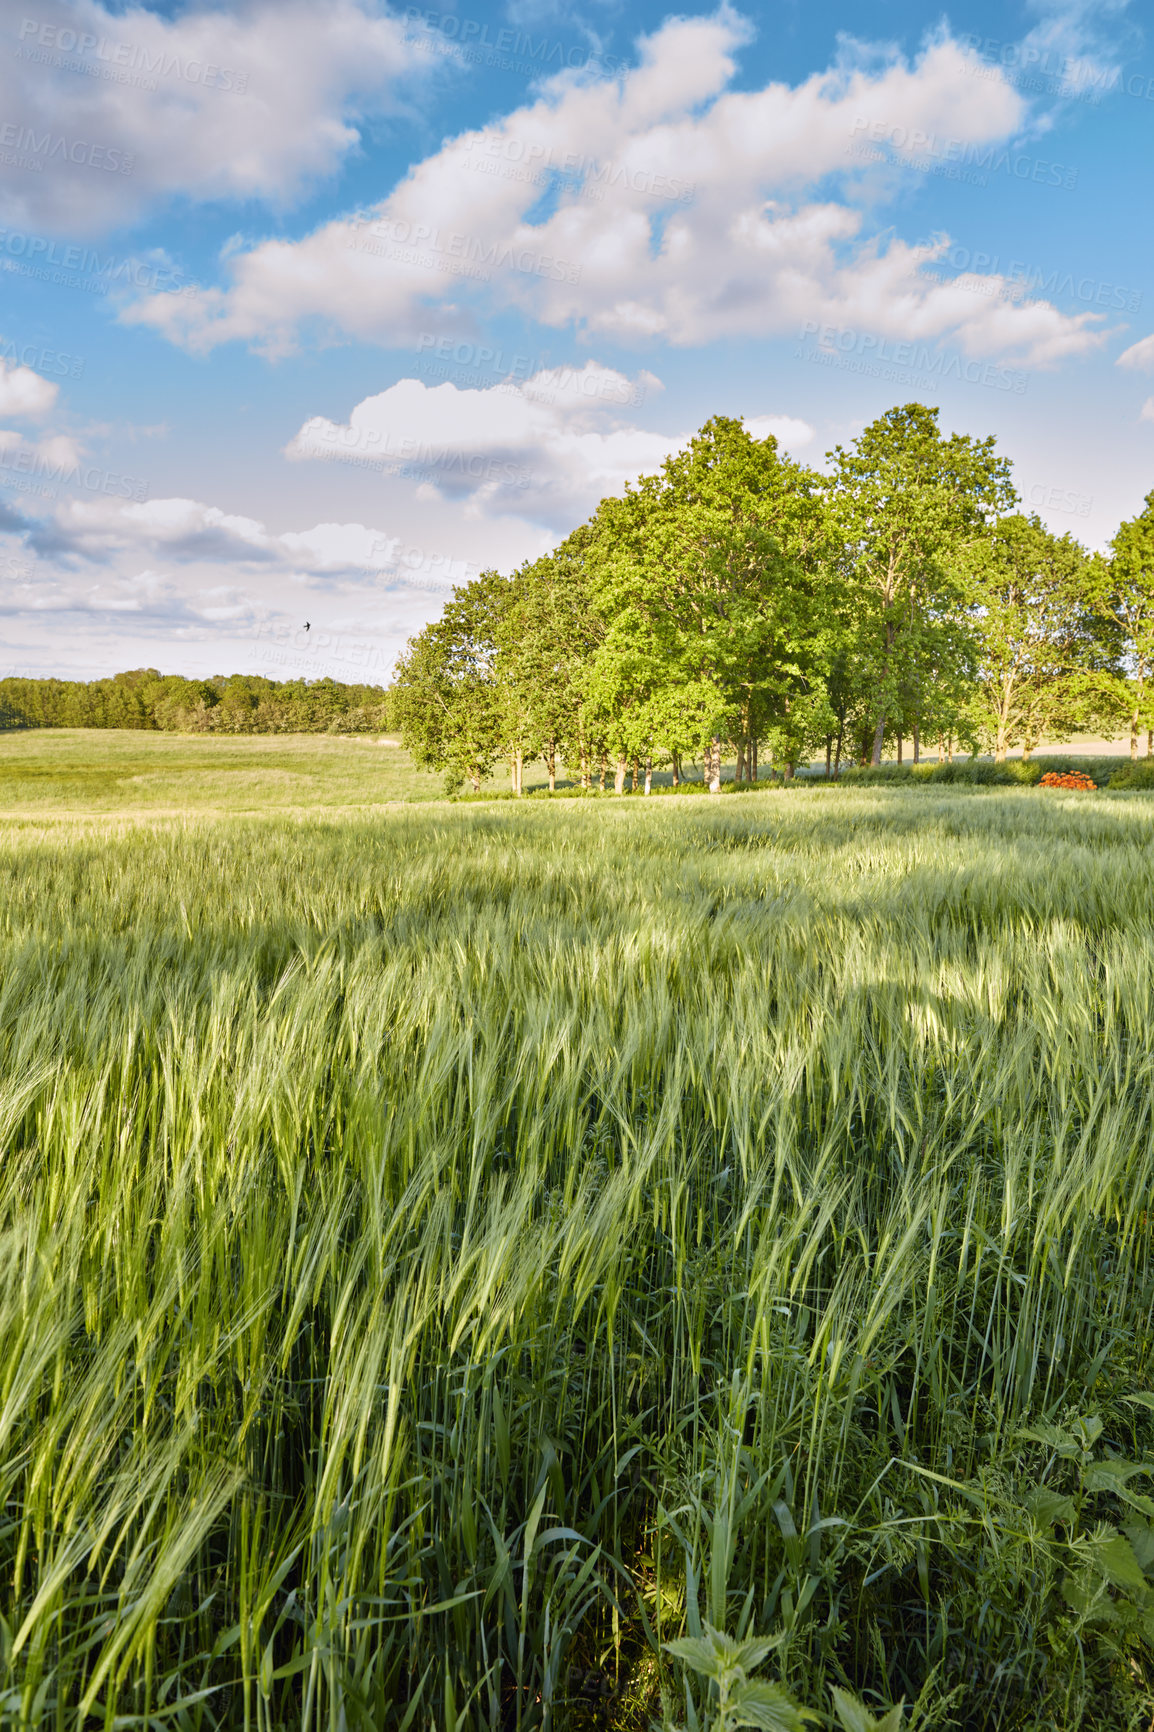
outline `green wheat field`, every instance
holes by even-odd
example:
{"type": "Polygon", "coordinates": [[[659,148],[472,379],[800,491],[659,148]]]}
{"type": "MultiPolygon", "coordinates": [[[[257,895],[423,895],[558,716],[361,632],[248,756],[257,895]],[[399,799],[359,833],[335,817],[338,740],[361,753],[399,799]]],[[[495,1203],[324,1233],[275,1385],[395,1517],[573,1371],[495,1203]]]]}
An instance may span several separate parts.
{"type": "Polygon", "coordinates": [[[1143,793],[803,786],[740,798],[447,804],[397,749],[341,740],[195,740],[59,733],[0,738],[0,1121],[0,1726],[205,1729],[790,1727],[800,1707],[832,1727],[834,1686],[904,1727],[1147,1728],[1154,1710],[1154,798],[1143,793]],[[761,1643],[762,1720],[719,1716],[717,1692],[665,1644],[710,1630],[761,1643]]]}

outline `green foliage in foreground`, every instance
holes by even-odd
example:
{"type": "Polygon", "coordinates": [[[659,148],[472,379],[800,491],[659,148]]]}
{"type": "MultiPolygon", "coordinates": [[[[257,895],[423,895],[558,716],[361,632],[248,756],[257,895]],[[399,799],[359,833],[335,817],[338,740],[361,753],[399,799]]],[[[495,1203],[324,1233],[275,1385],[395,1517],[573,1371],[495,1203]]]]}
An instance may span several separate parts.
{"type": "Polygon", "coordinates": [[[1154,1279],[1151,1000],[1154,971],[1154,812],[1142,797],[837,787],[719,802],[410,809],[381,818],[26,825],[0,851],[4,1163],[0,1171],[0,1723],[269,1728],[704,1726],[802,1709],[845,1727],[1108,1728],[1148,1725],[1154,1704],[1154,1279]]]}

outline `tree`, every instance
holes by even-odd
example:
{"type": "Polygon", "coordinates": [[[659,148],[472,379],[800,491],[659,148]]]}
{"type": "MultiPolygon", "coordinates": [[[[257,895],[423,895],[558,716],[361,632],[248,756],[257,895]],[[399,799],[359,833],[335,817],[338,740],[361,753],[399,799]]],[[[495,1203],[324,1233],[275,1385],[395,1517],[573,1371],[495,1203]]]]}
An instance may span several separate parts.
{"type": "Polygon", "coordinates": [[[1117,628],[1121,639],[1118,648],[1124,671],[1115,683],[1116,700],[1129,728],[1131,760],[1136,759],[1139,729],[1147,728],[1147,757],[1154,746],[1154,652],[1154,490],[1146,496],[1143,512],[1121,525],[1110,544],[1111,558],[1095,563],[1092,574],[1093,599],[1097,610],[1117,628]]]}
{"type": "Polygon", "coordinates": [[[393,714],[405,745],[417,764],[443,772],[450,792],[468,778],[475,793],[492,768],[502,743],[501,716],[492,669],[496,651],[493,611],[493,584],[497,574],[488,572],[455,593],[439,619],[429,624],[412,640],[397,665],[392,692],[393,714]]]}
{"type": "Polygon", "coordinates": [[[592,539],[588,526],[581,526],[554,553],[523,566],[510,581],[500,607],[494,673],[507,731],[517,736],[521,756],[539,750],[545,761],[551,789],[555,786],[558,757],[570,755],[580,766],[583,785],[588,786],[589,764],[586,693],[589,662],[601,630],[591,608],[587,580],[587,559],[592,539]]]}
{"type": "Polygon", "coordinates": [[[730,739],[752,774],[757,742],[772,726],[785,727],[791,709],[822,690],[827,648],[820,579],[821,505],[815,477],[778,454],[776,439],[755,440],[737,420],[717,416],[655,476],[645,477],[620,500],[602,502],[608,550],[597,574],[596,604],[606,632],[594,658],[592,684],[603,710],[615,716],[621,786],[623,755],[631,750],[649,753],[658,741],[677,758],[704,744],[709,786],[719,792],[721,740],[730,739]]]}
{"type": "Polygon", "coordinates": [[[959,539],[972,536],[1016,503],[1007,460],[995,456],[993,437],[979,441],[967,435],[941,436],[937,409],[913,403],[891,410],[869,425],[848,452],[838,445],[829,455],[833,465],[827,484],[830,507],[842,535],[845,576],[856,592],[856,654],[863,665],[859,679],[868,683],[874,694],[874,732],[871,761],[879,764],[887,724],[897,718],[918,736],[929,707],[928,670],[949,667],[966,646],[959,626],[964,599],[949,566],[948,551],[959,539]]]}
{"type": "MultiPolygon", "coordinates": [[[[847,757],[878,763],[884,745],[935,736],[943,753],[987,739],[998,756],[1126,708],[1133,754],[1140,724],[1154,727],[1154,492],[1138,518],[1120,528],[1108,563],[1017,512],[1009,468],[992,439],[940,433],[937,411],[912,402],[873,421],[849,449],[834,448],[829,476],[819,477],[731,418],[715,417],[680,451],[597,510],[555,550],[504,579],[493,571],[456,594],[443,619],[413,640],[397,674],[396,714],[417,758],[477,785],[501,748],[508,752],[518,793],[524,758],[541,751],[553,786],[560,757],[578,761],[584,787],[599,760],[601,787],[611,752],[621,793],[629,770],[671,758],[676,782],[682,757],[702,751],[709,787],[719,792],[723,743],[736,752],[736,779],[757,777],[759,743],[786,767],[824,747],[828,774],[847,757]]],[[[322,725],[320,717],[352,714],[348,693],[303,687],[299,696],[268,688],[247,725],[322,725]]],[[[220,726],[233,707],[222,680],[208,725],[220,726]]],[[[64,686],[42,702],[55,713],[73,701],[64,686]]],[[[149,714],[151,686],[135,693],[149,714]]]]}
{"type": "Polygon", "coordinates": [[[11,679],[0,681],[0,705],[21,725],[229,733],[345,731],[372,732],[383,726],[388,696],[381,687],[343,684],[328,678],[277,683],[261,676],[242,674],[199,681],[144,668],[89,682],[11,679]]]}
{"type": "Polygon", "coordinates": [[[1053,536],[1035,515],[1014,514],[971,543],[968,550],[974,618],[980,645],[975,703],[982,734],[1002,762],[1011,746],[1020,744],[1026,757],[1043,738],[1067,738],[1092,712],[1111,660],[1092,601],[1091,562],[1082,547],[1068,535],[1053,536]]]}

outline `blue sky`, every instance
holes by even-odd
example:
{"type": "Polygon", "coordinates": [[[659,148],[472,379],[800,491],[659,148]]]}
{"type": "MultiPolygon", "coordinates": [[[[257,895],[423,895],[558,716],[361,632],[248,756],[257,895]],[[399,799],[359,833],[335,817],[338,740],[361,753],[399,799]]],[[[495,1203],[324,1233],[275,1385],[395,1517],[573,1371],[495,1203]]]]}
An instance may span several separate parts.
{"type": "Polygon", "coordinates": [[[630,476],[653,469],[713,413],[738,415],[814,465],[895,402],[938,403],[944,429],[997,436],[1023,497],[1053,528],[1100,547],[1154,486],[1154,275],[1149,215],[1154,106],[1150,13],[1131,5],[778,5],[669,13],[657,6],[538,0],[426,10],[350,1],[150,8],[1,0],[0,17],[0,585],[7,637],[1,673],[92,675],[134,666],[383,680],[407,637],[437,612],[454,582],[544,552],[630,476]]]}

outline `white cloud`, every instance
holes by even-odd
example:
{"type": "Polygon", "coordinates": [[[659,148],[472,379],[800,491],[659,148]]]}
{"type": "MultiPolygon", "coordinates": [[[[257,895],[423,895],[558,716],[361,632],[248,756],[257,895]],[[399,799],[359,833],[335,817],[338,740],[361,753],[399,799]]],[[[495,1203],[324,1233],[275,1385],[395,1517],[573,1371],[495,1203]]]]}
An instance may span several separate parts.
{"type": "Polygon", "coordinates": [[[387,537],[361,525],[321,524],[311,530],[277,535],[258,519],[236,514],[191,498],[171,497],[135,502],[101,497],[66,501],[55,514],[53,538],[72,553],[97,562],[125,552],[182,563],[210,561],[241,567],[277,565],[282,570],[307,574],[341,569],[385,570],[387,537]]]}
{"type": "Polygon", "coordinates": [[[807,319],[956,344],[972,356],[1011,356],[1041,364],[1094,348],[1103,338],[1093,315],[965,293],[925,274],[926,250],[870,241],[855,196],[869,201],[918,175],[924,157],[978,151],[995,166],[1029,114],[1026,102],[1000,74],[975,79],[955,42],[937,37],[911,65],[894,54],[813,76],[795,88],[776,83],[751,93],[727,90],[748,27],[724,9],[712,18],[672,20],[640,44],[640,65],[616,80],[559,74],[529,104],[479,131],[447,141],[371,211],[329,223],[300,241],[267,240],[221,261],[228,285],[190,296],[150,295],[123,314],[196,351],[238,338],[274,355],[291,351],[304,320],[382,344],[409,342],[433,318],[458,327],[477,309],[515,308],[547,324],[630,343],[704,344],[718,337],[791,334],[807,319]],[[840,202],[828,191],[832,178],[843,186],[840,202]]]}
{"type": "Polygon", "coordinates": [[[405,40],[403,21],[373,0],[328,0],[320,7],[303,0],[248,0],[232,11],[203,4],[168,18],[138,5],[115,11],[95,0],[50,0],[33,8],[1,0],[4,34],[15,46],[0,57],[0,142],[4,147],[3,185],[8,225],[90,236],[129,220],[156,201],[184,194],[198,200],[261,198],[281,204],[338,167],[358,142],[357,118],[394,106],[396,81],[421,58],[405,40]]]}
{"type": "Polygon", "coordinates": [[[11,429],[0,429],[0,453],[6,466],[18,474],[43,475],[53,479],[64,473],[75,471],[83,457],[82,447],[71,434],[52,434],[40,440],[29,440],[22,431],[11,429]]]}
{"type": "MultiPolygon", "coordinates": [[[[635,380],[591,360],[580,369],[547,369],[520,383],[507,382],[487,389],[462,389],[450,383],[432,386],[407,378],[356,405],[343,425],[319,416],[307,421],[285,449],[290,459],[342,462],[402,475],[420,483],[427,498],[467,499],[474,514],[506,513],[564,530],[591,509],[603,495],[620,492],[628,479],[657,470],[664,459],[687,442],[688,434],[671,435],[643,430],[614,412],[639,401],[643,393],[661,389],[659,380],[644,372],[635,380]]],[[[813,437],[813,429],[798,419],[768,416],[750,424],[759,438],[772,432],[786,445],[800,445],[813,437]]]]}
{"type": "Polygon", "coordinates": [[[816,430],[802,419],[786,416],[762,416],[745,419],[746,430],[756,439],[763,440],[772,435],[780,445],[790,450],[800,448],[812,442],[816,430]]]}
{"type": "Polygon", "coordinates": [[[302,530],[278,533],[265,523],[194,499],[174,497],[141,502],[95,497],[58,502],[51,517],[0,524],[8,558],[0,563],[0,614],[5,618],[9,657],[22,655],[30,671],[94,671],[145,662],[206,672],[239,667],[281,678],[298,676],[382,683],[405,640],[440,609],[452,588],[478,575],[479,565],[420,547],[404,537],[360,523],[323,522],[302,530]],[[85,622],[73,642],[63,623],[71,617],[85,622]],[[306,617],[315,623],[309,635],[300,631],[306,617]],[[43,635],[46,619],[55,621],[50,638],[43,635]]]}
{"type": "MultiPolygon", "coordinates": [[[[414,544],[413,536],[365,522],[325,520],[300,529],[276,529],[261,519],[181,495],[138,501],[94,491],[55,502],[48,516],[0,525],[0,531],[21,536],[20,559],[37,562],[33,579],[0,580],[0,611],[12,618],[78,613],[88,621],[131,619],[133,632],[186,645],[197,637],[233,645],[231,665],[252,665],[245,642],[270,658],[269,671],[328,672],[341,679],[361,677],[334,650],[332,632],[370,632],[376,677],[382,678],[405,639],[442,606],[452,588],[476,577],[483,563],[507,567],[544,551],[601,497],[641,473],[652,472],[689,437],[644,431],[629,420],[641,394],[660,393],[661,382],[646,372],[632,378],[591,360],[581,367],[544,369],[529,379],[478,391],[406,380],[356,405],[344,424],[316,417],[305,423],[286,451],[295,462],[330,458],[339,452],[380,472],[399,465],[445,516],[446,502],[463,504],[472,518],[468,559],[414,544]],[[287,662],[264,629],[306,619],[324,622],[322,634],[297,645],[287,662]]],[[[52,434],[33,446],[18,433],[0,430],[0,456],[26,449],[45,463],[69,468],[80,452],[68,435],[52,434]]],[[[814,429],[795,417],[767,414],[749,421],[750,432],[796,446],[812,441],[814,429]]],[[[155,661],[156,647],[135,652],[155,661]]]]}
{"type": "Polygon", "coordinates": [[[1036,85],[1041,79],[1047,92],[1072,100],[1096,99],[1111,93],[1130,55],[1142,52],[1141,32],[1126,16],[1129,0],[1033,0],[1030,9],[1039,15],[1039,21],[1020,42],[996,45],[1001,59],[1036,85]]]}
{"type": "Polygon", "coordinates": [[[283,590],[285,579],[305,583],[333,578],[359,583],[368,580],[439,594],[477,574],[479,565],[414,546],[411,539],[357,522],[321,522],[305,530],[276,532],[260,520],[232,513],[193,498],[169,497],[139,502],[98,496],[61,502],[50,519],[30,523],[31,541],[63,565],[79,570],[85,564],[126,571],[142,559],[152,566],[203,568],[218,577],[223,569],[232,569],[244,585],[270,578],[283,590]]]}
{"type": "Polygon", "coordinates": [[[286,532],[276,538],[276,544],[296,568],[319,574],[351,570],[382,571],[391,569],[396,540],[360,523],[325,522],[303,532],[286,532]]]}
{"type": "Polygon", "coordinates": [[[29,367],[12,364],[0,358],[0,416],[39,417],[53,409],[60,388],[29,367]]]}
{"type": "Polygon", "coordinates": [[[1154,421],[1154,397],[1150,397],[1145,400],[1140,411],[1140,420],[1145,421],[1154,421]]]}
{"type": "Polygon", "coordinates": [[[1116,365],[1128,368],[1148,370],[1154,366],[1154,333],[1124,350],[1117,358],[1116,365]]]}

